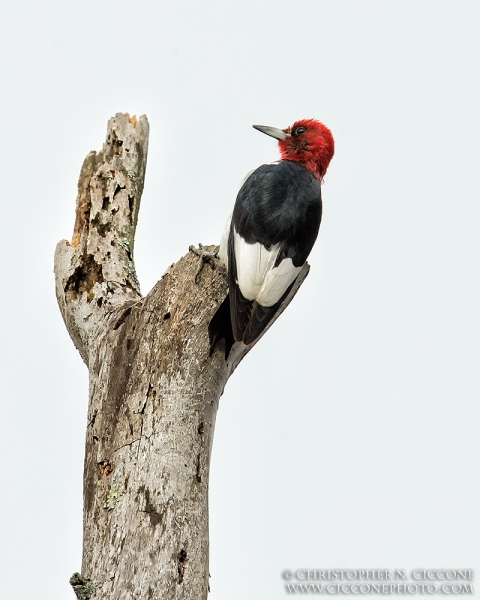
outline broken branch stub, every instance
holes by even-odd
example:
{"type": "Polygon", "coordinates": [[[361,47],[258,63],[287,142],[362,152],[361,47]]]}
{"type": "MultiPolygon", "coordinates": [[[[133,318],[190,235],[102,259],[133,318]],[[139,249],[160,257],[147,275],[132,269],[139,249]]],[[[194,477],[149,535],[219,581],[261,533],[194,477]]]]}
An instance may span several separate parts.
{"type": "Polygon", "coordinates": [[[92,334],[98,323],[109,310],[122,306],[126,301],[138,301],[141,297],[133,259],[134,238],[145,174],[147,156],[149,125],[144,115],[138,121],[127,114],[118,114],[109,121],[106,141],[101,152],[90,152],[83,164],[78,184],[77,208],[74,232],[71,243],[63,239],[57,246],[55,260],[56,288],[58,302],[68,329],[85,362],[87,363],[92,334]]]}

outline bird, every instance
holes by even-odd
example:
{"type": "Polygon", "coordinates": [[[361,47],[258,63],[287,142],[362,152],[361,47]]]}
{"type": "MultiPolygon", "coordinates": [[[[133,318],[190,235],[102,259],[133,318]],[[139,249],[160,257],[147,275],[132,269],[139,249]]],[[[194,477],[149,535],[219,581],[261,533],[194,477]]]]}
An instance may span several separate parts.
{"type": "Polygon", "coordinates": [[[226,360],[234,343],[243,342],[247,347],[256,341],[271,321],[294,284],[317,238],[322,215],[321,184],[334,153],[334,139],[331,131],[322,123],[314,119],[303,119],[284,129],[267,126],[253,125],[255,129],[278,140],[280,160],[262,165],[247,174],[239,190],[232,213],[228,220],[221,239],[218,257],[226,265],[228,277],[228,294],[209,323],[210,356],[223,344],[226,360]]]}

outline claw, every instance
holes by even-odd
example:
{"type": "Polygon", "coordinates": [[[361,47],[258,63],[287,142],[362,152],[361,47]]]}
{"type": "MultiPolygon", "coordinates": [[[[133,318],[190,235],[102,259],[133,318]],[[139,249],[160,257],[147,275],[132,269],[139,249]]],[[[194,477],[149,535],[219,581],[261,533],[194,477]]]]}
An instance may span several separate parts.
{"type": "Polygon", "coordinates": [[[198,279],[204,267],[205,263],[209,263],[214,270],[215,266],[215,261],[218,257],[217,252],[213,252],[206,250],[204,246],[200,242],[197,249],[194,245],[189,245],[189,250],[195,254],[200,258],[198,267],[197,271],[195,275],[195,283],[198,283],[198,279]]]}

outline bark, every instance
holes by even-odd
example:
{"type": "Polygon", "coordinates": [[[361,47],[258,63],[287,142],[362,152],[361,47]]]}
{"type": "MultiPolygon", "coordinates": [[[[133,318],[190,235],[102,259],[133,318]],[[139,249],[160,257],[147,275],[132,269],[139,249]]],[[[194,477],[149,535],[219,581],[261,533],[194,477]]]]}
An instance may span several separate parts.
{"type": "MultiPolygon", "coordinates": [[[[203,268],[196,282],[199,258],[191,251],[170,267],[147,296],[141,297],[133,260],[134,237],[145,173],[149,131],[147,119],[118,114],[109,121],[106,141],[101,152],[91,152],[84,161],[79,180],[75,226],[72,240],[58,243],[55,258],[56,294],[65,324],[89,371],[90,387],[84,475],[84,533],[82,574],[74,574],[71,583],[79,599],[206,599],[208,592],[208,486],[210,457],[218,402],[230,375],[251,347],[235,344],[227,362],[220,351],[209,357],[208,324],[227,292],[226,271],[218,261],[203,268]]],[[[307,264],[281,310],[288,305],[309,271],[307,264]]]]}

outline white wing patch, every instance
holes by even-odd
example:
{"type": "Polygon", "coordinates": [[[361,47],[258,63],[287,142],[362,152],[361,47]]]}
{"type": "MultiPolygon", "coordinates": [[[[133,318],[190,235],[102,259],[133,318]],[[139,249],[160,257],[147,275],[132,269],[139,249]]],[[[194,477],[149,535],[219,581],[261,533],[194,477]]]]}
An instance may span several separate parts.
{"type": "Polygon", "coordinates": [[[279,247],[275,246],[268,250],[261,243],[249,244],[234,230],[234,246],[237,270],[237,283],[244,297],[248,300],[256,300],[261,306],[270,307],[277,303],[291,284],[296,278],[302,267],[295,267],[290,258],[283,259],[277,267],[273,267],[279,251],[279,247]]]}
{"type": "Polygon", "coordinates": [[[270,268],[266,274],[260,293],[255,300],[262,306],[269,307],[277,303],[281,298],[290,285],[294,282],[302,267],[295,267],[290,258],[284,258],[277,267],[270,268]]]}

